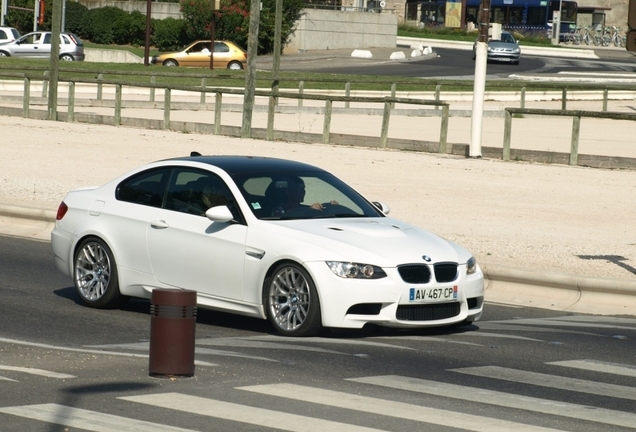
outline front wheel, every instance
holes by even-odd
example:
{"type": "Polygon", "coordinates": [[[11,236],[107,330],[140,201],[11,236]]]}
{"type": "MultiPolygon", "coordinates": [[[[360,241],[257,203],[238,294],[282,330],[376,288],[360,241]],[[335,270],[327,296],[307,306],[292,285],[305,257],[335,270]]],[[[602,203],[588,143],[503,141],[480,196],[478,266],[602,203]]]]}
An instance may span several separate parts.
{"type": "Polygon", "coordinates": [[[178,64],[175,60],[169,59],[164,62],[163,65],[169,67],[174,67],[178,66],[178,64]]]}
{"type": "Polygon", "coordinates": [[[9,54],[3,51],[0,51],[0,57],[9,57],[9,54]]]}
{"type": "Polygon", "coordinates": [[[107,245],[100,238],[87,238],[81,242],[75,254],[73,271],[75,288],[81,299],[87,306],[100,309],[119,307],[129,299],[121,295],[119,288],[117,266],[113,254],[107,245]]]}
{"type": "Polygon", "coordinates": [[[269,320],[278,332],[286,336],[310,336],[319,332],[322,327],[320,305],[315,284],[305,269],[294,263],[285,263],[278,266],[266,281],[263,293],[263,300],[267,315],[269,320]]]}

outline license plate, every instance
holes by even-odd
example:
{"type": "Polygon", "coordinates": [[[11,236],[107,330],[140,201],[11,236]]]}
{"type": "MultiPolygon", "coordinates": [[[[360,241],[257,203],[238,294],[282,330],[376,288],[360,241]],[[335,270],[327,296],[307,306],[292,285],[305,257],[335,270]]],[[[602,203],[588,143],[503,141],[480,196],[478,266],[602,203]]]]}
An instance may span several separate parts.
{"type": "Polygon", "coordinates": [[[454,285],[453,287],[433,288],[422,289],[410,288],[409,293],[409,302],[431,302],[444,300],[457,299],[458,287],[454,285]]]}

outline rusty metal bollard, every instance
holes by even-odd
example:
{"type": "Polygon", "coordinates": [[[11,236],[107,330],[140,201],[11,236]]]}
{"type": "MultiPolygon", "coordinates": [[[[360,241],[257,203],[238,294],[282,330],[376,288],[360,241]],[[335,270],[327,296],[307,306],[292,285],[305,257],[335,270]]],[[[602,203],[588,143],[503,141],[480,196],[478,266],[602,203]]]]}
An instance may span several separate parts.
{"type": "Polygon", "coordinates": [[[156,289],[152,291],[151,304],[151,321],[149,359],[149,375],[159,377],[177,376],[192,377],[194,372],[195,337],[197,296],[195,291],[172,289],[156,289]]]}

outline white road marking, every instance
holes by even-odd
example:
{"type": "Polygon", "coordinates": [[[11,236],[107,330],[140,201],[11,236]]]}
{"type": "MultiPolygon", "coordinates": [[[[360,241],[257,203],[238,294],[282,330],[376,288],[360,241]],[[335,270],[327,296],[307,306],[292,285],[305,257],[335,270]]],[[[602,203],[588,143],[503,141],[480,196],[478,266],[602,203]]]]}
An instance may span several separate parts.
{"type": "Polygon", "coordinates": [[[366,432],[376,432],[380,430],[298,415],[284,411],[276,411],[194,396],[177,393],[156,394],[124,397],[118,399],[187,412],[194,414],[218,418],[270,428],[295,432],[335,432],[339,431],[366,432]]]}
{"type": "Polygon", "coordinates": [[[449,337],[465,336],[474,337],[484,337],[501,338],[522,340],[526,341],[539,342],[545,342],[545,341],[537,339],[519,336],[513,335],[508,335],[495,333],[491,333],[480,331],[470,331],[472,332],[454,333],[449,335],[449,337]]]}
{"type": "Polygon", "coordinates": [[[390,344],[381,343],[363,340],[340,339],[316,337],[305,338],[301,337],[284,337],[267,335],[265,336],[257,336],[244,338],[250,340],[272,341],[279,342],[301,342],[305,344],[314,343],[318,343],[334,345],[365,346],[372,346],[418,351],[414,348],[390,344]]]}
{"type": "Polygon", "coordinates": [[[121,432],[125,431],[138,432],[194,432],[190,430],[143,421],[66,406],[55,404],[43,404],[39,405],[31,405],[0,408],[0,412],[26,418],[94,432],[110,432],[117,431],[121,432]]]}
{"type": "Polygon", "coordinates": [[[310,346],[286,343],[282,341],[273,342],[254,340],[250,338],[207,338],[205,339],[197,339],[196,343],[197,345],[230,347],[237,348],[253,348],[279,350],[306,351],[342,355],[351,355],[342,352],[310,346]]]}
{"type": "Polygon", "coordinates": [[[449,371],[478,376],[545,387],[598,395],[631,400],[636,400],[636,388],[611,384],[583,380],[574,378],[562,377],[539,373],[494,366],[483,366],[481,367],[472,367],[456,369],[449,369],[449,371]]]}
{"type": "Polygon", "coordinates": [[[76,376],[39,369],[33,368],[19,367],[3,365],[0,365],[0,370],[4,370],[13,371],[24,373],[52,378],[61,379],[67,379],[76,378],[76,376]]]}
{"type": "Polygon", "coordinates": [[[382,336],[378,337],[374,337],[376,339],[406,340],[422,342],[434,342],[455,344],[475,346],[483,346],[482,344],[478,344],[470,342],[463,341],[459,341],[436,337],[418,336],[382,336]]]}
{"type": "MultiPolygon", "coordinates": [[[[590,360],[572,360],[570,361],[565,361],[547,362],[546,364],[561,366],[585,370],[612,374],[625,376],[636,377],[636,366],[590,360]]],[[[634,425],[636,425],[635,421],[634,425]]]]}
{"type": "Polygon", "coordinates": [[[310,387],[301,386],[290,384],[275,384],[240,387],[237,389],[273,396],[281,397],[329,406],[359,411],[426,423],[480,432],[504,432],[517,431],[524,432],[555,431],[555,429],[544,428],[526,424],[458,412],[437,409],[405,403],[310,387]]]}
{"type": "Polygon", "coordinates": [[[631,428],[636,425],[636,414],[557,401],[524,396],[508,393],[488,390],[480,388],[449,384],[427,380],[393,375],[347,379],[351,381],[398,389],[473,402],[547,414],[631,428]]]}

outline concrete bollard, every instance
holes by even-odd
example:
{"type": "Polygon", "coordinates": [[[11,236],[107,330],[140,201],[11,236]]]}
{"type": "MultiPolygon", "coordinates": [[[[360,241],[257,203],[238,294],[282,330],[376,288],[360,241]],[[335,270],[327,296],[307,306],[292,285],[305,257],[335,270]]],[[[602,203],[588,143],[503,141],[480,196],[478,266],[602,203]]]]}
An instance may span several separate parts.
{"type": "Polygon", "coordinates": [[[195,338],[197,296],[195,291],[172,289],[156,289],[152,291],[151,304],[151,321],[149,359],[149,376],[164,377],[177,376],[192,377],[194,373],[195,338]]]}

